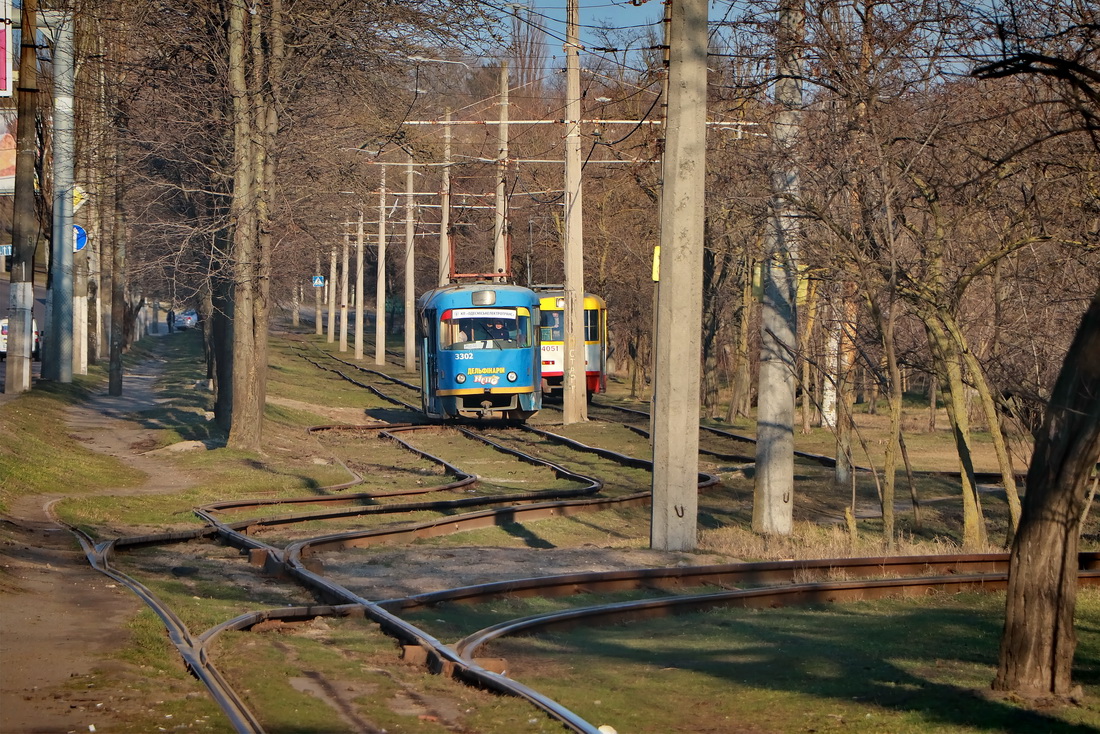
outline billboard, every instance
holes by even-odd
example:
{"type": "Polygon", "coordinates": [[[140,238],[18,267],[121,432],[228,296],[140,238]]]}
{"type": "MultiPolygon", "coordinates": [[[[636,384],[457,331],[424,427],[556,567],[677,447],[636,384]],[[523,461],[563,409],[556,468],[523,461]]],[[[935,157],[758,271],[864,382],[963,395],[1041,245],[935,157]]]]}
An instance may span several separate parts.
{"type": "Polygon", "coordinates": [[[16,147],[17,118],[16,109],[0,109],[0,195],[13,194],[15,189],[16,147]]]}

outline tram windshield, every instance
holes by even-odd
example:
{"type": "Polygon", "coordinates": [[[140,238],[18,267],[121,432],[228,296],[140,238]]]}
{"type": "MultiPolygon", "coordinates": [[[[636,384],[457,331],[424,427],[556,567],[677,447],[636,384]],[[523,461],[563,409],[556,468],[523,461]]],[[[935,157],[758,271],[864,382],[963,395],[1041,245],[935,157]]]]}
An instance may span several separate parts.
{"type": "Polygon", "coordinates": [[[512,308],[467,308],[449,309],[443,312],[440,325],[440,348],[444,350],[503,349],[525,348],[531,344],[531,314],[526,307],[512,308]]]}

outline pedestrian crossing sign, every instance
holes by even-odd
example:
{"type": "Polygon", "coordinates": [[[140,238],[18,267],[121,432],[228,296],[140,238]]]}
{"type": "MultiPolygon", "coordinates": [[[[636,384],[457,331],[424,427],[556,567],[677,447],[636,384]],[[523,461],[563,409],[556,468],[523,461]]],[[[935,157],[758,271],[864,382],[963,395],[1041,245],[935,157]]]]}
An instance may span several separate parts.
{"type": "Polygon", "coordinates": [[[312,281],[313,287],[324,287],[325,283],[325,277],[322,275],[316,275],[312,277],[312,281]]]}

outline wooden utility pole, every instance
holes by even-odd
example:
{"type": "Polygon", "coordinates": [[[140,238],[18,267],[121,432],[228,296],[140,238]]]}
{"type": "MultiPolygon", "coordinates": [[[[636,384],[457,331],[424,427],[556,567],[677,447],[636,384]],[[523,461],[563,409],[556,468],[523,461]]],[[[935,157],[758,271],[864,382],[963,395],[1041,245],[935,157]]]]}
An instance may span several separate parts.
{"type": "Polygon", "coordinates": [[[584,341],[584,309],[583,233],[580,130],[581,118],[579,49],[579,17],[578,0],[567,0],[566,61],[566,83],[565,203],[564,282],[563,379],[563,421],[566,425],[587,421],[586,371],[584,341]]]}
{"type": "Polygon", "coordinates": [[[653,427],[653,483],[651,548],[663,550],[694,550],[697,539],[697,510],[699,405],[703,262],[708,0],[677,0],[671,7],[667,142],[663,157],[661,209],[661,254],[658,293],[653,427]]]}
{"type": "Polygon", "coordinates": [[[800,132],[802,60],[801,51],[804,28],[804,0],[781,0],[776,56],[778,77],[775,89],[776,102],[780,108],[774,126],[773,137],[775,160],[771,174],[773,194],[762,269],[761,336],[756,473],[752,524],[754,532],[770,535],[789,535],[793,524],[794,458],[794,426],[797,368],[797,298],[800,230],[795,203],[799,193],[799,173],[794,156],[794,147],[800,132]]]}
{"type": "Polygon", "coordinates": [[[21,27],[32,31],[22,33],[17,107],[18,111],[15,189],[14,197],[13,250],[10,279],[8,352],[4,392],[9,393],[25,392],[31,388],[33,337],[33,301],[34,257],[38,229],[35,208],[34,182],[36,145],[35,122],[37,110],[37,93],[36,23],[37,0],[22,0],[21,27]]]}
{"type": "Polygon", "coordinates": [[[507,60],[501,63],[500,98],[500,116],[498,128],[498,154],[497,159],[494,231],[494,252],[493,273],[497,282],[503,282],[510,273],[506,240],[507,236],[507,219],[506,182],[508,155],[509,87],[509,68],[507,60]]]}

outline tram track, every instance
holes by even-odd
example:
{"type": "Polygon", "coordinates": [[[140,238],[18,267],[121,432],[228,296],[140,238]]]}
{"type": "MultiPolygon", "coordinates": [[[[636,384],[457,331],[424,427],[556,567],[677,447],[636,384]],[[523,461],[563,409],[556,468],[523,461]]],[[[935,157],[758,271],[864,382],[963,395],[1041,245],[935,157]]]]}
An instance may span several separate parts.
{"type": "MultiPolygon", "coordinates": [[[[158,613],[183,660],[208,689],[238,732],[263,732],[260,722],[208,658],[208,644],[227,631],[247,631],[266,621],[300,622],[321,617],[361,616],[401,643],[405,658],[477,686],[520,697],[571,731],[596,734],[598,728],[548,697],[501,672],[502,664],[484,655],[489,646],[505,637],[535,634],[576,625],[606,625],[724,606],[762,607],[923,594],[936,590],[1003,589],[1007,572],[1007,554],[927,556],[731,564],[562,574],[443,589],[400,598],[372,599],[325,575],[326,554],[379,545],[397,545],[464,531],[617,508],[642,506],[650,502],[648,483],[624,478],[626,471],[650,471],[650,461],[589,445],[535,426],[439,427],[412,420],[404,424],[328,425],[310,428],[312,436],[368,434],[394,441],[450,481],[383,492],[355,492],[363,478],[348,468],[351,479],[308,496],[227,500],[194,508],[203,528],[97,542],[75,530],[93,566],[129,587],[158,613]],[[293,579],[321,603],[273,608],[239,615],[195,636],[143,583],[112,567],[110,557],[122,551],[199,540],[215,540],[240,550],[260,572],[293,579]],[[626,591],[657,592],[659,597],[590,605],[504,621],[469,633],[451,644],[443,641],[401,616],[453,604],[477,604],[505,598],[561,597],[626,591]],[[519,462],[536,465],[572,487],[532,491],[504,491],[436,500],[411,497],[475,491],[481,478],[458,462],[424,449],[416,438],[443,431],[458,434],[519,462]],[[265,537],[274,529],[371,517],[393,518],[384,525],[321,533],[293,539],[265,537]],[[407,523],[399,518],[416,513],[433,513],[438,516],[407,523]]],[[[406,397],[417,387],[381,372],[345,363],[343,368],[323,364],[302,353],[305,360],[412,412],[420,409],[406,397]],[[407,393],[397,397],[377,384],[407,393]]],[[[1100,553],[1081,553],[1079,576],[1081,584],[1100,584],[1100,553]]],[[[707,428],[723,442],[750,443],[751,439],[707,428]]],[[[701,472],[699,489],[716,486],[718,478],[701,472]]],[[[740,455],[715,448],[714,458],[729,461],[740,455]]]]}

